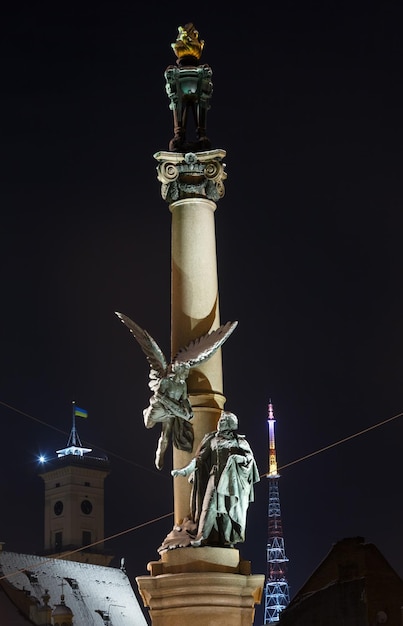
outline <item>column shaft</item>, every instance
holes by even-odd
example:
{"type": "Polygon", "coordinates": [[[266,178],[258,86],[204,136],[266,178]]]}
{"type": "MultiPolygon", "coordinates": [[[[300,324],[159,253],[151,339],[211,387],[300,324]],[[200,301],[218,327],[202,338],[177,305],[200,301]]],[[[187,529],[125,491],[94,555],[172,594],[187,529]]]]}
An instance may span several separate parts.
{"type": "MultiPolygon", "coordinates": [[[[215,216],[216,204],[210,200],[198,197],[179,200],[170,205],[172,217],[171,336],[171,344],[172,356],[191,341],[198,338],[220,326],[215,224],[215,216]]],[[[204,434],[215,429],[220,412],[224,405],[221,348],[212,357],[199,366],[191,369],[188,381],[188,392],[194,411],[193,425],[195,434],[194,452],[204,434]]],[[[175,522],[179,523],[189,513],[190,487],[187,479],[179,477],[174,482],[174,498],[175,522]]],[[[182,467],[190,461],[193,455],[173,448],[173,467],[182,467]]]]}

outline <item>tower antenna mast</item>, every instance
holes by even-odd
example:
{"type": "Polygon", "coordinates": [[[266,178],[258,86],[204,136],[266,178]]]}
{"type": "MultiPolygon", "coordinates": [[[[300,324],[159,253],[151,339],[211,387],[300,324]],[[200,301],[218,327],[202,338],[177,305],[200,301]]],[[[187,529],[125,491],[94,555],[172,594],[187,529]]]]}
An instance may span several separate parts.
{"type": "Polygon", "coordinates": [[[277,469],[275,438],[275,421],[272,402],[270,398],[268,406],[268,433],[269,445],[268,472],[267,476],[269,483],[268,526],[267,559],[267,572],[265,590],[264,624],[275,623],[279,621],[281,611],[289,604],[289,586],[286,576],[288,559],[285,554],[285,549],[282,525],[279,492],[278,483],[280,476],[277,469]]]}

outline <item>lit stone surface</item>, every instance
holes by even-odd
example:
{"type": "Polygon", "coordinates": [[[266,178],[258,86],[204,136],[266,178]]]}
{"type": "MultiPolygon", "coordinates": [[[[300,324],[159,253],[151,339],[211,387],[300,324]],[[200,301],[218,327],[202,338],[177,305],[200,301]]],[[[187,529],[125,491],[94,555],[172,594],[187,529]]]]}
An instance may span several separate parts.
{"type": "Polygon", "coordinates": [[[264,579],[264,575],[246,575],[212,572],[186,573],[162,575],[154,577],[140,577],[136,578],[145,605],[149,607],[153,626],[188,626],[193,623],[199,626],[249,626],[253,623],[255,611],[254,606],[261,601],[264,579]]]}
{"type": "Polygon", "coordinates": [[[209,572],[218,571],[226,573],[235,573],[250,574],[250,561],[240,561],[239,549],[205,546],[196,548],[173,549],[162,553],[160,561],[152,562],[148,564],[148,569],[153,576],[170,573],[199,572],[209,572]]]}
{"type": "MultiPolygon", "coordinates": [[[[215,203],[204,198],[186,198],[170,205],[172,216],[172,277],[171,304],[172,330],[171,347],[173,355],[182,346],[205,333],[218,328],[220,322],[216,247],[214,213],[216,209],[215,203]]],[[[188,394],[193,407],[203,406],[197,409],[193,422],[195,435],[194,450],[196,450],[204,434],[215,429],[220,412],[224,405],[221,348],[211,358],[200,366],[191,370],[188,380],[188,394]]],[[[174,500],[175,520],[178,524],[189,513],[190,489],[189,482],[185,479],[174,483],[174,500]]],[[[193,455],[174,449],[173,460],[173,468],[182,467],[190,461],[193,455]]]]}

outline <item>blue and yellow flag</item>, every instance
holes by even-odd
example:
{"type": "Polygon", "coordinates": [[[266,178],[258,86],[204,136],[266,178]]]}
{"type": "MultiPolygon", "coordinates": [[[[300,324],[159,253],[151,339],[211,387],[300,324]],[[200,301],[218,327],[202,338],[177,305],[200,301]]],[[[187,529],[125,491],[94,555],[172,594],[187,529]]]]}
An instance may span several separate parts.
{"type": "Polygon", "coordinates": [[[88,416],[88,411],[79,407],[75,406],[74,409],[74,414],[76,417],[80,417],[84,419],[86,419],[88,416]]]}

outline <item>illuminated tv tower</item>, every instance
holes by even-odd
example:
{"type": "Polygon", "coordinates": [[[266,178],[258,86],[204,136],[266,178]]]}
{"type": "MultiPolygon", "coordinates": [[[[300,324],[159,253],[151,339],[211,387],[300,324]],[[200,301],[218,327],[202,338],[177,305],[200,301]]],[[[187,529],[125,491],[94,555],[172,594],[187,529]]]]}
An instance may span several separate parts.
{"type": "Polygon", "coordinates": [[[280,503],[278,484],[279,476],[277,468],[275,441],[275,422],[271,400],[269,400],[268,411],[269,461],[269,467],[267,476],[269,483],[268,526],[267,559],[267,574],[265,588],[265,599],[264,624],[279,622],[281,611],[289,604],[289,588],[286,574],[288,558],[286,557],[282,527],[280,503]]]}

